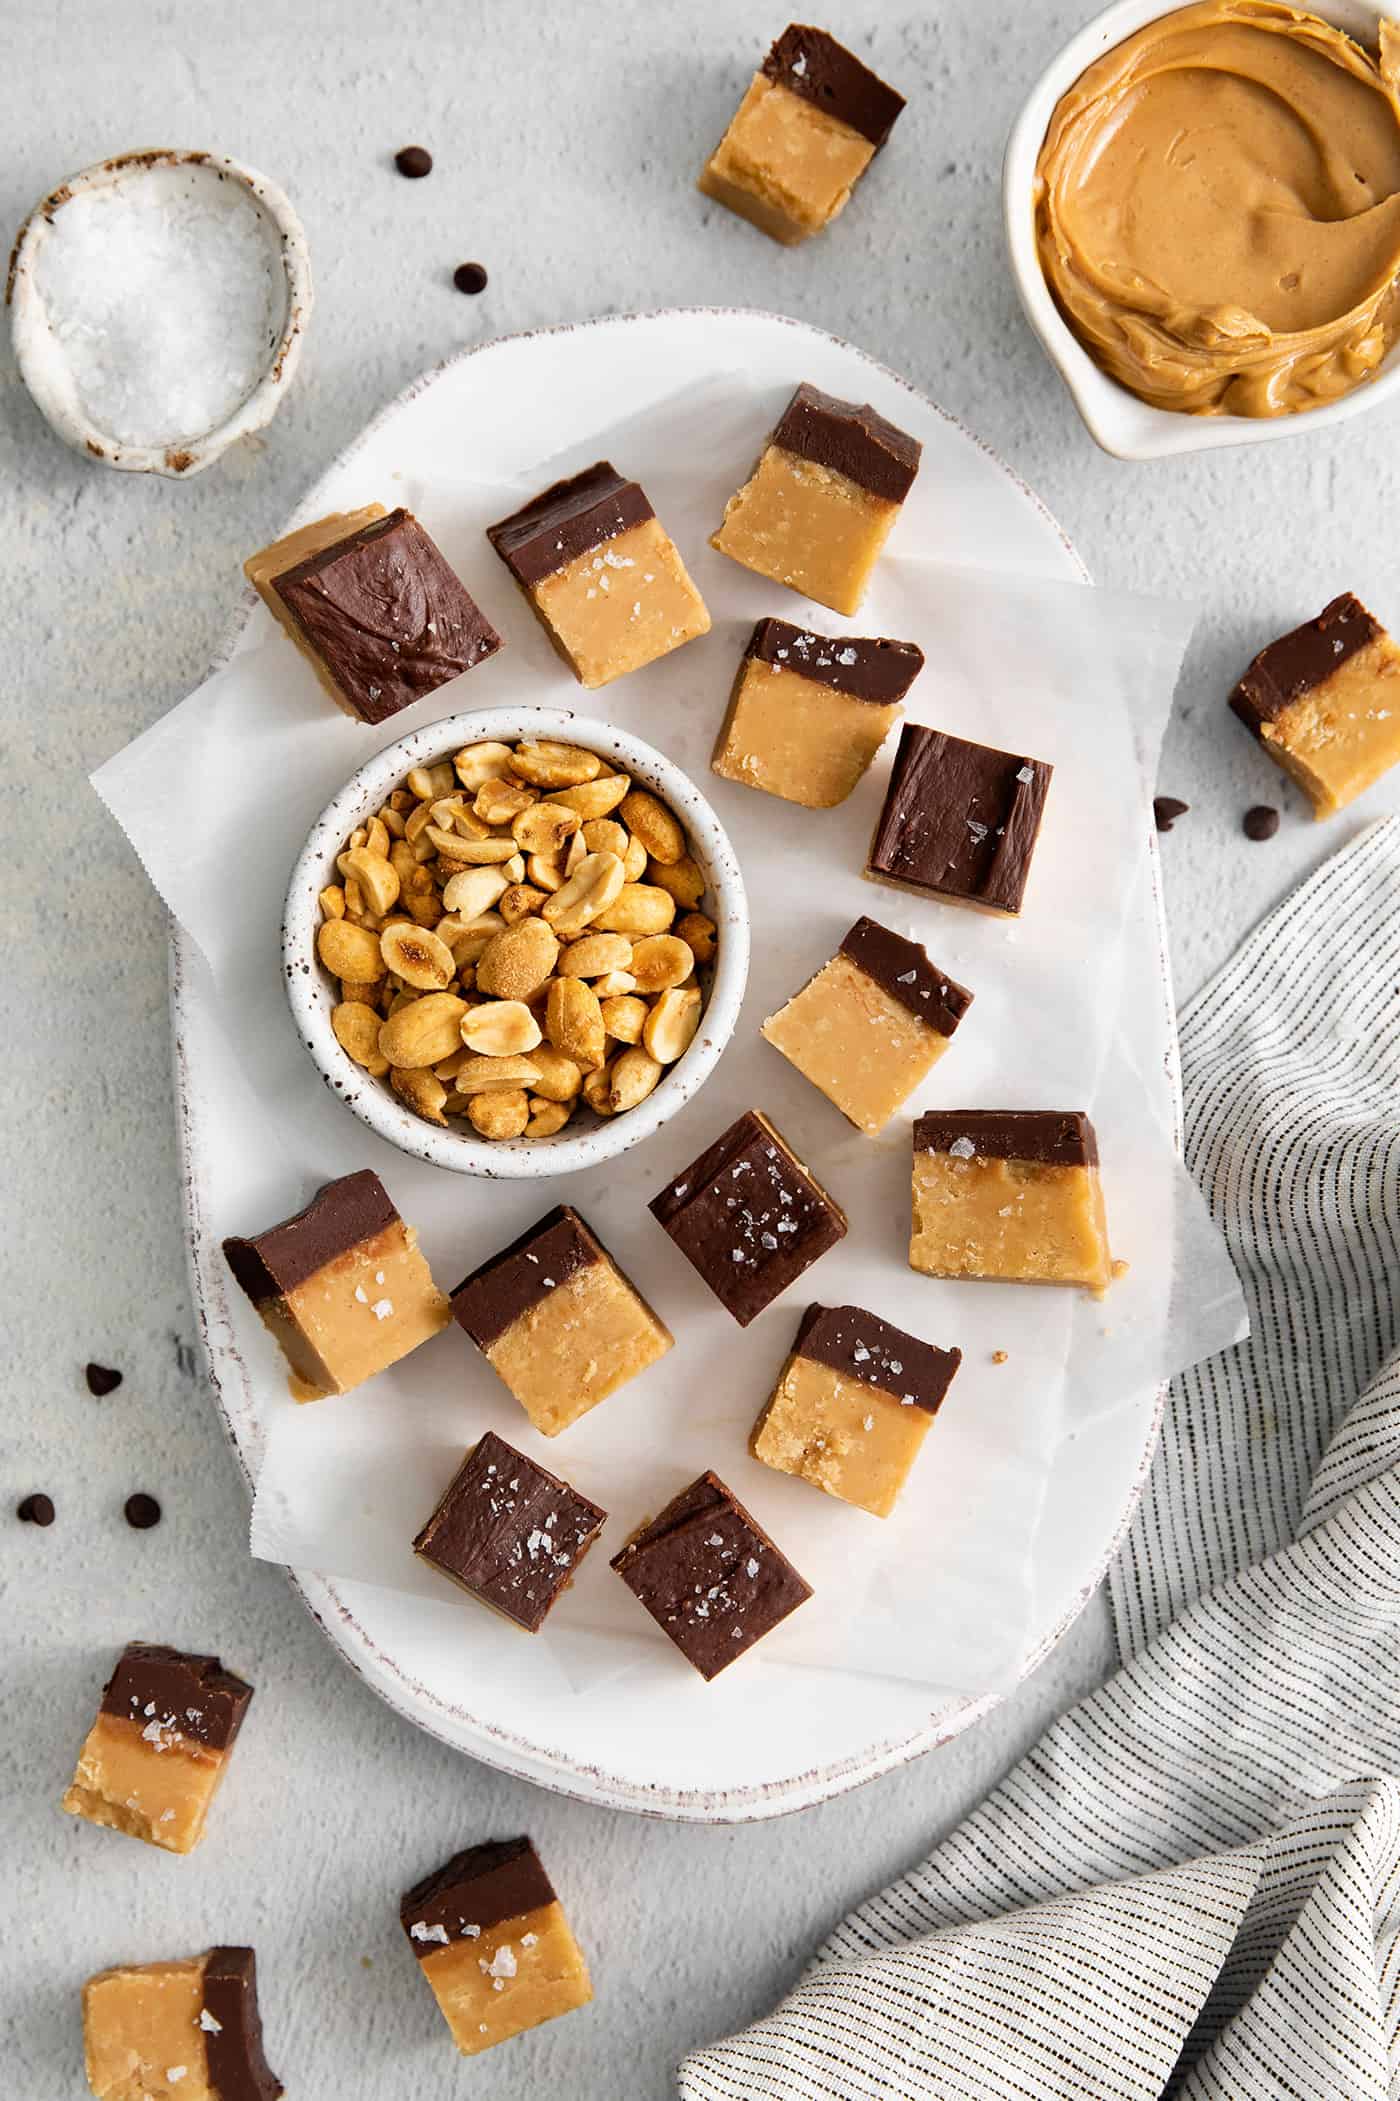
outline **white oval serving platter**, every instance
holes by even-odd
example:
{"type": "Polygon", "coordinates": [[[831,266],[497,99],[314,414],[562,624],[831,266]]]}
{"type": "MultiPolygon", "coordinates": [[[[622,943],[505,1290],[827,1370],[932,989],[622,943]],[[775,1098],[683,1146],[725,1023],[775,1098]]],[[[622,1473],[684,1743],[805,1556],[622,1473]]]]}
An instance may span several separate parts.
{"type": "MultiPolygon", "coordinates": [[[[424,1613],[410,1593],[298,1571],[293,1581],[329,1639],[389,1705],[435,1736],[505,1771],[593,1803],[674,1818],[721,1823],[757,1819],[812,1805],[886,1772],[959,1733],[997,1703],[997,1694],[932,1706],[917,1683],[828,1672],[752,1674],[743,1703],[743,1727],[705,1731],[694,1699],[656,1700],[620,1681],[609,1698],[560,1702],[553,1682],[496,1684],[464,1670],[461,1639],[444,1640],[442,1615],[424,1613]]],[[[520,472],[583,432],[617,422],[620,403],[700,381],[717,370],[741,371],[760,389],[805,378],[838,395],[868,400],[923,440],[925,478],[955,478],[960,494],[937,557],[1084,581],[1082,564],[1046,509],[987,448],[909,384],[850,345],[806,325],[756,311],[694,309],[606,319],[509,338],[466,352],[414,383],[360,435],[309,494],[290,525],[361,500],[368,478],[388,493],[462,452],[472,428],[521,431],[520,472]]],[[[246,1097],[220,1031],[217,998],[196,950],[177,929],[173,944],[172,1003],[180,1141],[194,1296],[211,1383],[246,1477],[256,1477],[267,1403],[242,1354],[217,1232],[228,1229],[248,1127],[229,1105],[246,1097]]],[[[1101,1579],[1132,1516],[1152,1454],[1164,1395],[1159,1390],[1118,1409],[1090,1440],[1068,1438],[1058,1450],[1034,1557],[1035,1613],[1022,1667],[1027,1673],[1072,1623],[1101,1579]]],[[[1129,913],[1120,1025],[1152,1112],[1166,1128],[1180,1128],[1175,1034],[1155,849],[1129,913]]],[[[247,593],[227,653],[254,644],[256,600],[247,593]]],[[[321,1088],[308,1060],[305,1086],[321,1088]]]]}

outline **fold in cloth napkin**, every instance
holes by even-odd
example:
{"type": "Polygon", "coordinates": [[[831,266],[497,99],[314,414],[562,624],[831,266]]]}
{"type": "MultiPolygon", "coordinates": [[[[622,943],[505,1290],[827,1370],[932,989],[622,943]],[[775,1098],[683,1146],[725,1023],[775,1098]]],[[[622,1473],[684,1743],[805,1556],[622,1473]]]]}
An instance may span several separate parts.
{"type": "Polygon", "coordinates": [[[1253,1339],[1176,1380],[1150,1485],[1111,1584],[1124,1668],[1056,1726],[978,1811],[926,1861],[841,1924],[793,1995],[764,2023],[686,2059],[679,2077],[684,2101],[1156,2101],[1398,2101],[1400,2072],[1400,819],[1388,819],[1332,860],[1262,926],[1181,1019],[1188,1160],[1227,1236],[1250,1302],[1253,1339]]]}

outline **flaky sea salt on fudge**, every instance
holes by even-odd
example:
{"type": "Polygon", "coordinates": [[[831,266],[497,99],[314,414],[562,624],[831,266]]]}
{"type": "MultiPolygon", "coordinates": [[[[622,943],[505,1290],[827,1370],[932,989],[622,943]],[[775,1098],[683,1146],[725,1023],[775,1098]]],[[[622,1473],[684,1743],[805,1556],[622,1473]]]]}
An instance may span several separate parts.
{"type": "Polygon", "coordinates": [[[414,1544],[415,1553],[470,1594],[530,1632],[537,1632],[601,1531],[607,1512],[489,1430],[468,1454],[414,1544]]]}
{"type": "Polygon", "coordinates": [[[293,1397],[304,1402],[345,1392],[392,1364],[443,1328],[451,1317],[448,1302],[435,1285],[412,1228],[403,1222],[377,1175],[367,1169],[326,1184],[303,1211],[253,1237],[225,1239],[222,1249],[233,1273],[288,1360],[293,1397]]]}
{"type": "Polygon", "coordinates": [[[712,770],[723,777],[811,809],[833,808],[843,802],[857,786],[902,713],[901,702],[925,662],[917,645],[888,639],[822,635],[771,617],[756,624],[737,673],[726,717],[712,759],[712,770]]]}
{"type": "Polygon", "coordinates": [[[219,1946],[200,1957],[110,1968],[88,1979],[82,1992],[86,2072],[91,2092],[100,2101],[278,2101],[284,2090],[265,2059],[258,1999],[255,1952],[249,1947],[219,1946]]]}
{"type": "Polygon", "coordinates": [[[1400,760],[1400,647],[1353,594],[1346,593],[1333,600],[1319,616],[1269,645],[1252,662],[1230,695],[1231,708],[1253,733],[1270,757],[1304,789],[1318,819],[1330,816],[1354,800],[1400,760]]]}
{"type": "Polygon", "coordinates": [[[913,1138],[913,1220],[909,1258],[912,1267],[931,1276],[1081,1286],[1100,1295],[1112,1276],[1096,1136],[1088,1118],[1080,1112],[963,1111],[929,1113],[916,1121],[913,1138]]]}
{"type": "Polygon", "coordinates": [[[836,955],[777,1013],[761,1024],[761,1034],[858,1128],[872,1135],[880,1131],[942,1057],[974,996],[931,962],[925,948],[864,916],[847,932],[836,955]]]}
{"type": "Polygon", "coordinates": [[[400,1905],[401,1924],[459,2051],[469,2057],[589,2002],[593,1995],[586,1962],[531,1840],[522,1838],[482,1843],[461,1852],[406,1893],[400,1905]]]}
{"type": "Polygon", "coordinates": [[[127,1646],[102,1694],[99,1711],[82,1747],[73,1778],[61,1801],[66,1812],[172,1852],[188,1853],[200,1842],[210,1806],[222,1780],[254,1688],[224,1668],[218,1656],[185,1653],[158,1644],[134,1643],[127,1646]]]}
{"type": "Polygon", "coordinates": [[[546,488],[536,499],[487,530],[490,541],[510,570],[554,646],[583,686],[592,690],[653,661],[708,631],[711,618],[678,552],[638,483],[626,480],[605,460],[579,474],[546,488]]]}
{"type": "Polygon", "coordinates": [[[808,1481],[828,1494],[884,1518],[890,1514],[961,1361],[961,1351],[936,1348],[860,1307],[812,1305],[803,1317],[789,1356],[751,1437],[751,1451],[764,1464],[808,1481]]]}

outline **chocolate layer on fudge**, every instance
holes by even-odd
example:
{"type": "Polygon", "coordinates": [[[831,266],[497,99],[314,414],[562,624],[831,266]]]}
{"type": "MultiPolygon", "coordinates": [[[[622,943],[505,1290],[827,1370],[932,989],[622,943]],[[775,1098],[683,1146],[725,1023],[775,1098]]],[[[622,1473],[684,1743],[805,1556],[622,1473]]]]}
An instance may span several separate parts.
{"type": "Polygon", "coordinates": [[[790,23],[777,38],[762,63],[763,74],[865,137],[877,150],[883,145],[906,101],[822,28],[790,23]]]}
{"type": "Polygon", "coordinates": [[[103,1692],[99,1711],[125,1720],[155,1722],[211,1749],[225,1750],[235,1741],[254,1687],[224,1669],[218,1656],[185,1653],[163,1645],[132,1643],[123,1652],[103,1692]]]}
{"type": "Polygon", "coordinates": [[[1255,657],[1229,696],[1231,709],[1257,736],[1265,723],[1275,720],[1292,702],[1321,685],[1346,660],[1384,632],[1365,606],[1351,593],[1343,593],[1329,603],[1315,620],[1307,622],[1270,644],[1255,657]]]}
{"type": "Polygon", "coordinates": [[[492,545],[522,586],[528,587],[567,567],[570,562],[656,514],[639,484],[623,479],[608,461],[600,461],[575,476],[552,484],[527,505],[486,530],[492,545]]]}
{"type": "Polygon", "coordinates": [[[499,650],[501,639],[417,520],[401,507],[298,563],[271,580],[272,588],[336,685],[363,721],[377,724],[499,650]]]}
{"type": "Polygon", "coordinates": [[[226,1238],[222,1250],[239,1285],[255,1305],[284,1296],[328,1264],[398,1222],[399,1214],[374,1171],[362,1170],[324,1185],[300,1213],[252,1238],[226,1238]]]}
{"type": "Polygon", "coordinates": [[[945,1037],[952,1035],[973,1001],[973,993],[936,969],[923,947],[863,915],[842,939],[839,952],[847,956],[863,974],[919,1020],[945,1037]]]}
{"type": "Polygon", "coordinates": [[[528,1836],[505,1841],[491,1841],[463,1850],[408,1891],[401,1901],[400,1914],[402,1924],[419,1959],[427,1959],[437,1947],[454,1940],[473,1940],[504,1921],[519,1917],[555,1902],[557,1896],[528,1836]]]}
{"type": "Polygon", "coordinates": [[[1048,763],[966,741],[918,724],[904,724],[881,816],[872,843],[868,866],[872,874],[1011,912],[1019,909],[1036,846],[1053,768],[1048,763]]]}
{"type": "Polygon", "coordinates": [[[914,1125],[913,1142],[915,1152],[961,1152],[965,1157],[1014,1159],[1056,1166],[1096,1166],[1099,1158],[1095,1134],[1088,1117],[1080,1112],[938,1111],[919,1116],[914,1125]]]}
{"type": "Polygon", "coordinates": [[[922,444],[876,413],[869,404],[858,405],[827,395],[809,383],[800,384],[767,442],[792,454],[839,473],[882,500],[897,504],[903,501],[917,473],[921,458],[922,444]]]}
{"type": "Polygon", "coordinates": [[[267,2064],[258,2002],[255,1953],[251,1947],[220,1946],[211,1950],[205,1961],[202,1985],[203,2009],[200,2023],[210,2081],[222,2101],[275,2101],[285,2090],[267,2064]]]}
{"type": "Polygon", "coordinates": [[[960,1349],[945,1350],[912,1336],[866,1310],[852,1306],[828,1307],[815,1303],[806,1310],[790,1353],[816,1363],[935,1415],[963,1358],[960,1349]]]}
{"type": "Polygon", "coordinates": [[[924,665],[924,654],[915,644],[882,638],[828,637],[772,617],[757,622],[744,653],[745,660],[757,660],[837,690],[849,697],[887,706],[901,701],[924,665]]]}
{"type": "Polygon", "coordinates": [[[487,1349],[523,1314],[578,1271],[607,1258],[605,1250],[580,1216],[568,1206],[559,1206],[459,1283],[451,1298],[453,1316],[480,1349],[487,1349]]]}
{"type": "Polygon", "coordinates": [[[702,1676],[709,1681],[813,1594],[809,1586],[755,1520],[712,1471],[705,1472],[632,1537],[610,1564],[702,1676]]]}
{"type": "Polygon", "coordinates": [[[607,1512],[489,1431],[466,1457],[435,1511],[414,1542],[415,1553],[531,1633],[537,1631],[606,1521],[607,1512]]]}

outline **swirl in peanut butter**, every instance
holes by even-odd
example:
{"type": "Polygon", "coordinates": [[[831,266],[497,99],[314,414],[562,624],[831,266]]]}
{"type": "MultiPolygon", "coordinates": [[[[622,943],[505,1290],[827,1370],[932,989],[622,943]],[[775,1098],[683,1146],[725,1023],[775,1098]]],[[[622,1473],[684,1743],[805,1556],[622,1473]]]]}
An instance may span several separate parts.
{"type": "Polygon", "coordinates": [[[1400,328],[1400,97],[1397,93],[1397,31],[1382,25],[1380,58],[1318,18],[1272,0],[1203,0],[1152,22],[1089,68],[1059,102],[1038,158],[1035,202],[1038,249],[1047,281],[1070,327],[1104,370],[1145,401],[1170,411],[1267,417],[1298,413],[1343,395],[1375,373],[1400,328]]]}

